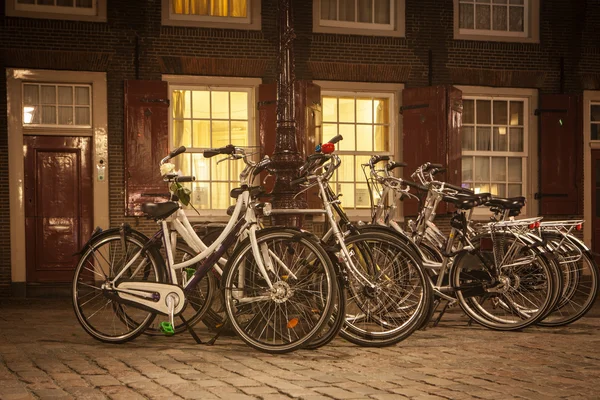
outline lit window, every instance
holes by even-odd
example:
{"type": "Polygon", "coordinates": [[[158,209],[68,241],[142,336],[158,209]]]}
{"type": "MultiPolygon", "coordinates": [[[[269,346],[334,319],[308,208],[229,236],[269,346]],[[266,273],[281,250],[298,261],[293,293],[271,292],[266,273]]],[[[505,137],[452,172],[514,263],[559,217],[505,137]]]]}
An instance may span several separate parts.
{"type": "Polygon", "coordinates": [[[459,39],[463,38],[477,40],[479,35],[479,40],[504,40],[537,41],[539,37],[539,0],[455,0],[455,37],[459,39]]]}
{"type": "Polygon", "coordinates": [[[232,1],[226,0],[172,0],[172,13],[179,15],[192,15],[203,16],[224,17],[245,18],[248,12],[246,0],[236,0],[232,1]]]}
{"type": "Polygon", "coordinates": [[[477,193],[490,193],[502,197],[522,196],[525,192],[524,187],[526,178],[527,152],[527,126],[526,115],[527,99],[507,98],[463,97],[462,152],[462,179],[464,187],[471,188],[477,193]]]}
{"type": "Polygon", "coordinates": [[[91,127],[91,85],[37,84],[23,84],[23,124],[26,126],[44,125],[56,126],[87,127],[91,127]]]}
{"type": "MultiPolygon", "coordinates": [[[[97,1],[91,0],[14,0],[14,11],[19,12],[48,13],[69,15],[70,14],[90,16],[97,16],[97,1]]],[[[105,2],[101,3],[105,8],[105,2]]]]}
{"type": "Polygon", "coordinates": [[[341,200],[344,207],[350,209],[360,209],[369,208],[371,204],[367,185],[361,165],[367,162],[373,154],[392,154],[392,123],[390,117],[391,113],[392,95],[383,93],[359,93],[323,92],[322,101],[323,109],[322,124],[324,142],[339,134],[343,136],[343,140],[338,143],[336,148],[342,162],[332,179],[331,184],[334,191],[342,194],[341,200]]]}
{"type": "Polygon", "coordinates": [[[590,140],[600,140],[600,103],[592,103],[590,110],[590,119],[591,123],[590,130],[590,140]]]}
{"type": "Polygon", "coordinates": [[[230,190],[240,185],[239,175],[244,167],[243,160],[216,163],[224,157],[218,156],[208,159],[204,158],[202,153],[205,149],[225,146],[231,144],[240,147],[249,145],[253,129],[250,123],[251,117],[250,112],[251,88],[231,88],[219,87],[185,88],[171,86],[171,102],[172,114],[170,144],[172,149],[183,145],[188,149],[185,153],[173,159],[177,169],[184,175],[195,175],[196,181],[190,184],[192,205],[198,209],[225,209],[234,202],[229,195],[230,190]]]}
{"type": "Polygon", "coordinates": [[[257,30],[261,29],[261,4],[260,0],[162,0],[162,24],[167,25],[194,26],[257,30]]]}
{"type": "Polygon", "coordinates": [[[313,28],[315,32],[342,33],[361,35],[404,36],[404,0],[315,0],[313,4],[313,28]]]}

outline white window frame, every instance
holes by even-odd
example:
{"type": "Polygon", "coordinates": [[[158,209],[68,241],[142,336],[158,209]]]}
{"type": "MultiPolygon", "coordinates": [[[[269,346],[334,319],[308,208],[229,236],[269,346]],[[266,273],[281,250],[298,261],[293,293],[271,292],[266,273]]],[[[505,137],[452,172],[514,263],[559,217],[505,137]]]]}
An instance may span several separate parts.
{"type": "Polygon", "coordinates": [[[584,220],[589,222],[583,224],[584,236],[584,241],[591,249],[592,245],[593,229],[592,223],[593,217],[592,190],[591,180],[592,178],[592,167],[591,154],[592,150],[600,149],[600,140],[591,140],[591,104],[595,105],[600,104],[600,90],[587,90],[583,92],[583,122],[584,126],[583,139],[584,158],[583,167],[584,207],[584,220]]]}
{"type": "MultiPolygon", "coordinates": [[[[37,124],[31,123],[25,123],[25,104],[22,104],[23,113],[22,118],[24,128],[37,127],[44,127],[52,129],[60,128],[61,129],[80,129],[91,128],[93,125],[92,116],[93,118],[93,89],[92,85],[86,84],[78,84],[68,83],[64,84],[52,82],[28,82],[22,84],[22,99],[24,99],[25,84],[31,84],[36,85],[39,87],[46,85],[53,86],[56,88],[56,92],[58,92],[58,86],[69,86],[73,88],[78,87],[89,87],[89,103],[88,107],[90,111],[90,123],[85,125],[67,124],[58,124],[58,110],[60,106],[70,106],[68,105],[62,105],[55,103],[49,104],[56,107],[56,124],[45,124],[41,123],[37,124]]],[[[71,107],[75,108],[78,106],[74,104],[75,100],[73,100],[71,107]]],[[[40,98],[40,107],[42,106],[40,98]]],[[[80,105],[82,108],[84,105],[80,105]]]]}
{"type": "MultiPolygon", "coordinates": [[[[401,161],[401,143],[397,139],[401,130],[401,122],[398,111],[401,104],[401,93],[404,88],[404,84],[372,83],[333,81],[315,81],[313,82],[321,87],[321,97],[329,95],[338,97],[346,95],[357,96],[379,96],[383,94],[390,96],[390,117],[389,130],[390,150],[385,154],[389,154],[395,161],[401,161]]],[[[352,220],[363,219],[370,219],[371,215],[371,208],[361,209],[345,208],[346,213],[352,220]]],[[[340,155],[372,155],[373,151],[336,151],[340,155]]],[[[362,183],[358,176],[356,182],[362,183]]],[[[333,188],[335,193],[337,188],[333,188]]]]}
{"type": "MultiPolygon", "coordinates": [[[[525,157],[521,153],[499,152],[498,156],[511,156],[511,154],[520,157],[524,157],[522,191],[522,196],[526,197],[526,204],[519,217],[534,216],[538,216],[538,200],[534,200],[534,193],[538,191],[538,187],[539,165],[537,151],[538,145],[538,119],[534,114],[534,110],[537,109],[538,101],[538,92],[536,89],[502,88],[481,87],[473,86],[456,86],[462,93],[462,98],[476,97],[484,99],[511,100],[524,100],[523,118],[524,134],[524,149],[525,157]]],[[[488,208],[479,207],[475,209],[473,214],[476,219],[487,219],[492,215],[488,208]]],[[[494,157],[493,152],[479,152],[475,150],[473,151],[467,151],[467,156],[478,155],[489,157],[494,157]]],[[[461,157],[463,152],[461,148],[461,157]]]]}
{"type": "Polygon", "coordinates": [[[189,15],[176,14],[172,13],[171,0],[161,0],[161,17],[162,25],[169,26],[204,27],[209,28],[236,29],[245,30],[261,30],[261,0],[247,0],[248,8],[246,18],[211,16],[189,15]]]}
{"type": "Polygon", "coordinates": [[[489,30],[460,28],[459,0],[454,0],[454,39],[464,40],[487,41],[516,42],[539,43],[540,15],[540,0],[526,0],[524,19],[524,32],[496,31],[492,29],[489,30]]]}
{"type": "MultiPolygon", "coordinates": [[[[256,146],[258,143],[258,119],[256,113],[256,109],[258,88],[262,81],[260,78],[242,78],[220,77],[187,76],[175,75],[163,75],[161,80],[169,82],[169,99],[171,102],[172,90],[183,90],[206,89],[212,90],[221,88],[225,90],[249,89],[248,130],[248,146],[256,146]]],[[[196,222],[201,221],[226,221],[230,218],[226,215],[226,209],[199,209],[200,216],[192,209],[185,211],[189,219],[196,222]]],[[[170,111],[169,118],[169,147],[170,149],[173,138],[173,120],[172,111],[170,111]]],[[[200,148],[191,148],[191,150],[197,150],[200,148]]],[[[229,196],[229,192],[223,195],[229,196]]]]}
{"type": "Polygon", "coordinates": [[[7,16],[47,19],[70,20],[101,22],[107,22],[106,7],[107,0],[94,0],[92,9],[84,8],[43,5],[20,4],[15,0],[7,0],[5,10],[7,16]]]}
{"type": "Polygon", "coordinates": [[[381,24],[343,21],[325,20],[321,20],[321,0],[313,0],[313,32],[318,33],[348,34],[352,35],[373,36],[380,36],[405,37],[405,0],[390,0],[390,24],[381,24]]]}

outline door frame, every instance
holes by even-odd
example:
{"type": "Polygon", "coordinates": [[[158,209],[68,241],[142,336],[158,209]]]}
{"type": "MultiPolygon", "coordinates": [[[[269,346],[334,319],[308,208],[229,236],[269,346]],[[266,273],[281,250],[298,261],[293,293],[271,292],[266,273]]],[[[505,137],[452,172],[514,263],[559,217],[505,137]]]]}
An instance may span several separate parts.
{"type": "MultiPolygon", "coordinates": [[[[38,70],[6,68],[7,84],[8,148],[9,180],[10,242],[11,256],[11,284],[13,297],[22,297],[26,295],[25,223],[24,200],[24,148],[23,135],[28,134],[36,135],[87,136],[93,138],[92,165],[103,164],[108,172],[107,88],[105,72],[94,72],[38,70]],[[87,129],[69,128],[56,129],[38,128],[24,128],[22,122],[22,82],[63,83],[84,83],[92,85],[92,127],[87,129]]],[[[103,181],[98,181],[98,169],[93,167],[93,205],[94,211],[93,224],[104,229],[109,227],[109,178],[107,172],[103,181]]]]}
{"type": "Polygon", "coordinates": [[[587,223],[584,223],[584,243],[590,248],[592,248],[592,214],[593,210],[592,199],[592,175],[591,171],[592,166],[591,155],[592,150],[600,149],[600,141],[594,141],[590,140],[590,124],[591,120],[590,109],[591,102],[600,102],[600,90],[587,90],[583,92],[583,123],[584,127],[583,132],[584,166],[583,170],[584,188],[584,218],[587,223]]]}

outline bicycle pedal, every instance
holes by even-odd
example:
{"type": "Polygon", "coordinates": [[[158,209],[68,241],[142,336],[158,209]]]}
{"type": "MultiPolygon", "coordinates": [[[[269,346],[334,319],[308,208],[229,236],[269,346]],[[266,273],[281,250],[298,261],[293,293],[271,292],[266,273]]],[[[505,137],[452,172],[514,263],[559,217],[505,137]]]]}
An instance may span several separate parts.
{"type": "Polygon", "coordinates": [[[175,332],[173,326],[170,322],[166,321],[164,321],[160,323],[160,331],[166,335],[167,336],[171,336],[175,334],[175,332]]]}

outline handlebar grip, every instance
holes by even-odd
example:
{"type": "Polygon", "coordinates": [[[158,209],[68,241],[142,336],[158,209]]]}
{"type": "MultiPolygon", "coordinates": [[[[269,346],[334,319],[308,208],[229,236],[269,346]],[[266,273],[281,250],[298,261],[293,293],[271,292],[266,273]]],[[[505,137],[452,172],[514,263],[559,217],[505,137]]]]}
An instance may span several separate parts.
{"type": "Polygon", "coordinates": [[[434,168],[432,171],[432,175],[437,175],[437,174],[445,172],[448,169],[444,168],[434,168]]]}
{"type": "Polygon", "coordinates": [[[381,161],[389,161],[390,159],[390,157],[385,155],[374,155],[376,156],[372,156],[370,160],[371,165],[374,165],[380,162],[381,161]]]}
{"type": "Polygon", "coordinates": [[[424,191],[428,191],[428,188],[426,187],[411,181],[403,180],[403,184],[405,184],[410,187],[420,190],[424,191]]]}
{"type": "Polygon", "coordinates": [[[180,183],[187,182],[191,182],[195,181],[195,177],[193,176],[179,176],[174,179],[175,182],[182,182],[180,183]]]}
{"type": "Polygon", "coordinates": [[[185,152],[186,151],[186,147],[184,146],[180,146],[180,147],[174,150],[169,154],[169,158],[172,158],[180,154],[185,152]]]}
{"type": "Polygon", "coordinates": [[[307,179],[307,177],[305,176],[301,176],[303,177],[300,177],[291,181],[290,182],[290,186],[295,186],[306,181],[307,179]]]}
{"type": "Polygon", "coordinates": [[[235,147],[231,144],[224,147],[211,149],[203,151],[203,156],[206,158],[210,158],[217,155],[222,154],[234,154],[235,152],[235,147]]]}
{"type": "Polygon", "coordinates": [[[267,156],[257,164],[255,169],[253,173],[254,176],[258,175],[260,173],[266,169],[270,164],[271,163],[271,159],[267,156]]]}
{"type": "Polygon", "coordinates": [[[396,168],[401,167],[405,167],[409,164],[402,162],[394,162],[392,163],[387,165],[386,167],[387,171],[391,171],[396,168]]]}
{"type": "Polygon", "coordinates": [[[327,142],[330,143],[335,144],[339,142],[339,141],[343,139],[343,136],[341,135],[336,135],[331,139],[327,142]]]}
{"type": "Polygon", "coordinates": [[[435,168],[436,169],[440,169],[445,167],[441,164],[434,163],[430,163],[426,168],[425,171],[430,171],[430,170],[435,168]]]}

